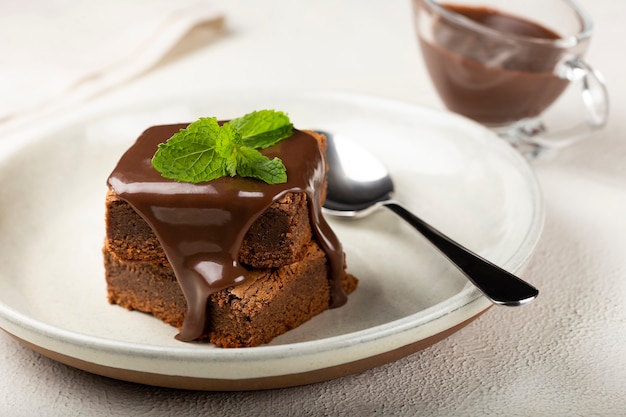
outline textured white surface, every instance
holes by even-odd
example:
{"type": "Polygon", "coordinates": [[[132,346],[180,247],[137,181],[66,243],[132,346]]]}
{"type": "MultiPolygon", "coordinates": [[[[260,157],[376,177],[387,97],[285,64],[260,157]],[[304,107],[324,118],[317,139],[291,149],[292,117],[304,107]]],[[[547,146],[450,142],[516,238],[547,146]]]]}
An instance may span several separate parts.
{"type": "MultiPolygon", "coordinates": [[[[470,326],[433,347],[392,364],[349,377],[310,386],[265,392],[219,393],[186,392],[148,387],[106,379],[63,366],[29,351],[5,335],[0,333],[0,415],[16,416],[219,415],[407,415],[452,416],[495,415],[546,416],[626,416],[626,274],[626,161],[626,82],[623,78],[626,62],[616,46],[626,37],[626,3],[609,0],[582,1],[597,24],[588,59],[605,73],[612,97],[612,116],[607,128],[590,140],[534,165],[544,193],[546,209],[545,231],[525,277],[543,291],[538,301],[519,309],[494,308],[470,326]]],[[[440,105],[423,70],[412,33],[408,1],[267,1],[237,0],[224,3],[230,32],[216,43],[177,56],[129,84],[89,104],[122,102],[129,97],[191,88],[195,85],[228,87],[264,84],[357,90],[434,106],[440,105]]],[[[566,102],[555,114],[564,119],[572,114],[566,102]]]]}

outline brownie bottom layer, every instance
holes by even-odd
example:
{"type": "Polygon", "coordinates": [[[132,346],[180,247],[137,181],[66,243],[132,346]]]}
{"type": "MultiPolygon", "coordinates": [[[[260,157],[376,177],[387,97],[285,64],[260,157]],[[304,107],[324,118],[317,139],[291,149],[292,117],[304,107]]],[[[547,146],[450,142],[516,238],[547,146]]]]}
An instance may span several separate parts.
{"type": "MultiPolygon", "coordinates": [[[[222,347],[250,347],[269,342],[275,337],[302,324],[328,308],[330,300],[329,282],[325,255],[315,242],[311,242],[306,246],[303,258],[299,261],[279,268],[251,270],[246,283],[211,294],[208,305],[206,333],[202,338],[222,347]]],[[[147,262],[122,260],[104,247],[106,276],[109,302],[129,309],[148,313],[180,329],[187,310],[187,302],[168,262],[147,262]]],[[[342,285],[348,294],[358,285],[356,278],[347,274],[342,285]]]]}

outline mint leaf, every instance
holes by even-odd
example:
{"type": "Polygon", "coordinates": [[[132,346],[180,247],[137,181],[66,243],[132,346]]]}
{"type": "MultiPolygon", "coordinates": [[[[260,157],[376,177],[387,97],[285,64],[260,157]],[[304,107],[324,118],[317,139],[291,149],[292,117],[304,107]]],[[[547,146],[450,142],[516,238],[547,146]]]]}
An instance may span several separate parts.
{"type": "Polygon", "coordinates": [[[178,181],[195,183],[212,180],[226,175],[225,165],[220,157],[214,152],[217,136],[221,129],[216,118],[202,118],[175,134],[165,143],[159,145],[157,151],[152,159],[152,166],[166,178],[174,179],[178,181]]]}
{"type": "Polygon", "coordinates": [[[223,159],[224,163],[224,168],[227,174],[234,177],[237,173],[237,159],[236,155],[238,147],[240,146],[242,141],[241,134],[237,131],[235,127],[228,123],[225,123],[219,131],[216,139],[215,150],[219,157],[223,159]]]}
{"type": "Polygon", "coordinates": [[[287,182],[286,168],[279,158],[275,158],[271,160],[256,150],[246,146],[238,148],[237,159],[237,173],[244,177],[252,177],[264,181],[269,184],[276,184],[287,182]]]}
{"type": "Polygon", "coordinates": [[[281,140],[286,138],[292,135],[293,126],[288,117],[285,113],[279,111],[269,110],[261,110],[247,114],[242,117],[231,120],[230,123],[234,125],[241,134],[245,145],[252,148],[259,148],[264,149],[275,144],[281,140]]]}
{"type": "Polygon", "coordinates": [[[160,144],[152,160],[152,165],[164,177],[178,181],[196,183],[208,181],[225,176],[233,176],[237,175],[259,179],[270,184],[285,183],[287,179],[285,166],[278,157],[271,160],[255,149],[268,147],[287,137],[292,136],[293,127],[289,119],[284,113],[271,110],[263,110],[251,113],[220,126],[216,118],[201,118],[175,134],[165,143],[160,144]]]}

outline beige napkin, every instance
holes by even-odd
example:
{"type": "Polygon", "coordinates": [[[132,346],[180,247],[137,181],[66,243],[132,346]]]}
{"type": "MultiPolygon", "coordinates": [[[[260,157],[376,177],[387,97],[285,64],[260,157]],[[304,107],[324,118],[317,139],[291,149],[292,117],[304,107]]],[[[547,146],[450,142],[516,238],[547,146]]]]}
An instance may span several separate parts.
{"type": "Polygon", "coordinates": [[[186,34],[199,25],[219,33],[223,25],[223,16],[210,2],[197,0],[20,0],[0,2],[0,105],[0,125],[49,108],[61,108],[77,103],[97,93],[117,85],[149,69],[175,47],[186,34]]]}

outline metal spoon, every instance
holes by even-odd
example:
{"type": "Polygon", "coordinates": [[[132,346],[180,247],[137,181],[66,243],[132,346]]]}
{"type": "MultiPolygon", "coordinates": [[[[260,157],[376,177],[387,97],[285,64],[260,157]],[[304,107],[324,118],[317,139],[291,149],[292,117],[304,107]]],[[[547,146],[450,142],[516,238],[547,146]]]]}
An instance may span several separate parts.
{"type": "Polygon", "coordinates": [[[326,132],[320,132],[326,135],[328,142],[327,157],[329,166],[327,195],[324,207],[325,213],[336,216],[357,218],[366,216],[383,206],[388,208],[405,220],[416,229],[427,239],[446,257],[477,287],[495,304],[509,306],[517,306],[530,302],[538,296],[537,289],[519,278],[472,252],[443,234],[410,212],[391,197],[394,190],[394,185],[387,171],[379,161],[366,151],[354,143],[346,140],[337,140],[326,132]]]}

